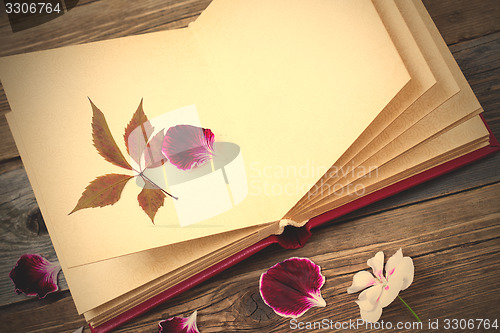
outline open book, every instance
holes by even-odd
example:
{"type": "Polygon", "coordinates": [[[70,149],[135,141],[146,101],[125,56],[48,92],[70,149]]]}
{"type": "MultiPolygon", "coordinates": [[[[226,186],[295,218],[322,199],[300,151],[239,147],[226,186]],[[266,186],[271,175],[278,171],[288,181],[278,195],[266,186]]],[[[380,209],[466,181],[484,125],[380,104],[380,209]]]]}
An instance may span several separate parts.
{"type": "Polygon", "coordinates": [[[315,226],[490,153],[498,146],[480,117],[481,107],[421,2],[394,0],[216,0],[187,28],[0,58],[0,77],[12,110],[7,118],[77,308],[96,331],[106,331],[277,241],[286,247],[302,246],[315,226]]]}

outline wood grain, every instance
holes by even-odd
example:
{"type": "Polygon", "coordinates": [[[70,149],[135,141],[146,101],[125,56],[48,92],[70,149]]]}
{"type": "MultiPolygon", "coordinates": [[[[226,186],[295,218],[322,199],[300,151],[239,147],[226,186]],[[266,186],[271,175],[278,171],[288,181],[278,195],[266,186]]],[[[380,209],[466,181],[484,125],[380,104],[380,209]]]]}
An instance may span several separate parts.
{"type": "MultiPolygon", "coordinates": [[[[56,261],[57,258],[44,223],[33,192],[29,184],[24,168],[20,168],[0,175],[0,186],[3,190],[0,194],[0,250],[2,254],[2,265],[0,265],[0,306],[20,301],[26,300],[26,296],[14,294],[14,287],[8,275],[10,271],[22,254],[29,253],[36,253],[40,254],[51,261],[56,261]]],[[[64,278],[62,272],[59,277],[59,286],[62,291],[68,288],[64,278]]]]}
{"type": "Polygon", "coordinates": [[[500,7],[497,0],[475,1],[460,0],[450,1],[423,0],[424,4],[431,15],[435,23],[447,44],[454,44],[459,42],[469,40],[481,36],[500,31],[500,7]]]}
{"type": "Polygon", "coordinates": [[[11,159],[17,157],[19,157],[19,153],[15,144],[12,134],[9,129],[8,124],[4,115],[0,113],[0,161],[11,159]]]}
{"type": "MultiPolygon", "coordinates": [[[[272,246],[195,288],[121,327],[118,332],[156,332],[158,321],[176,315],[186,316],[198,309],[198,326],[202,332],[290,332],[289,321],[276,315],[261,300],[258,290],[259,275],[277,262],[293,256],[308,257],[320,265],[327,281],[322,291],[328,305],[324,308],[312,308],[300,320],[305,321],[331,320],[344,321],[359,319],[359,311],[354,301],[358,295],[348,295],[345,291],[350,284],[354,273],[367,268],[366,260],[381,249],[389,256],[400,247],[414,259],[416,270],[414,284],[401,294],[424,321],[449,318],[498,318],[500,291],[498,276],[500,272],[500,171],[500,153],[487,158],[350,214],[332,224],[317,229],[304,248],[291,251],[272,246]]],[[[8,102],[0,84],[0,248],[3,257],[0,267],[0,332],[71,332],[85,324],[83,317],[78,316],[63,276],[59,276],[60,292],[50,294],[43,300],[15,294],[8,273],[21,254],[30,252],[42,254],[51,260],[56,260],[55,254],[3,114],[9,110],[8,102]]],[[[59,18],[38,27],[12,34],[4,12],[0,10],[0,56],[39,50],[186,26],[209,4],[210,0],[153,1],[83,0],[73,10],[59,18]]],[[[475,1],[457,0],[423,0],[426,6],[485,110],[484,115],[496,136],[500,138],[500,23],[499,6],[496,0],[475,1]]],[[[382,320],[394,323],[401,321],[411,322],[413,318],[400,303],[395,302],[384,310],[382,320]]],[[[379,331],[361,329],[357,331],[379,331]]]]}

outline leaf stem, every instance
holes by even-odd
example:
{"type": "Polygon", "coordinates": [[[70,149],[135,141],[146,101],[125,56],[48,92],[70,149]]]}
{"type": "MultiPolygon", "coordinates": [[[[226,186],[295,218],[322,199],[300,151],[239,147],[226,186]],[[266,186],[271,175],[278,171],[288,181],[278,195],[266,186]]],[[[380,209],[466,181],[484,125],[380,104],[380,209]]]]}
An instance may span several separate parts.
{"type": "Polygon", "coordinates": [[[145,175],[144,174],[143,172],[140,172],[138,176],[140,176],[156,187],[160,190],[165,194],[176,200],[178,200],[178,197],[174,196],[166,191],[155,183],[145,175]]]}
{"type": "Polygon", "coordinates": [[[418,316],[411,308],[401,297],[401,296],[398,295],[398,297],[402,302],[408,309],[413,315],[417,320],[419,322],[421,322],[420,318],[418,316]]]}

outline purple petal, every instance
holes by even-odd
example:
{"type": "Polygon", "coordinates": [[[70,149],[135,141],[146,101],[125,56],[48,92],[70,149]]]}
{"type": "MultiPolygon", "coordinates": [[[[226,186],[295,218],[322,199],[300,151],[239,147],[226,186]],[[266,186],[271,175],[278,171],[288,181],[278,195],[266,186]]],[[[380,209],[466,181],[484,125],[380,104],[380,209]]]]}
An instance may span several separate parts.
{"type": "Polygon", "coordinates": [[[24,254],[19,259],[9,275],[15,286],[15,291],[18,293],[23,293],[29,296],[33,296],[37,295],[41,298],[43,298],[48,294],[58,290],[57,279],[58,274],[61,269],[60,265],[56,262],[52,263],[38,254],[24,254]]]}
{"type": "Polygon", "coordinates": [[[189,125],[178,125],[168,129],[163,142],[162,152],[174,166],[182,170],[187,170],[203,164],[209,160],[213,154],[214,135],[211,130],[189,125]]]}
{"type": "Polygon", "coordinates": [[[196,325],[196,321],[197,311],[195,311],[191,316],[187,318],[177,317],[173,317],[159,322],[159,333],[200,333],[196,325]]]}
{"type": "Polygon", "coordinates": [[[322,287],[325,281],[325,277],[320,273],[320,267],[307,258],[290,258],[273,266],[266,272],[261,275],[260,282],[260,293],[265,303],[273,309],[278,315],[295,318],[300,316],[312,307],[317,306],[323,307],[327,304],[321,296],[320,288],[322,287]]]}

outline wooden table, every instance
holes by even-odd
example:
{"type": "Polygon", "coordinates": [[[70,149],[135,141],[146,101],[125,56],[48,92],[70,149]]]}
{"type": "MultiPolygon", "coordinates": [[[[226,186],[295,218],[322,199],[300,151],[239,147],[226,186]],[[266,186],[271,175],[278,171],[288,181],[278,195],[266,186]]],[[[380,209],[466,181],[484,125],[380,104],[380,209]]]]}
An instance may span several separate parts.
{"type": "MultiPolygon", "coordinates": [[[[156,332],[158,321],[174,316],[186,316],[198,309],[198,326],[202,332],[291,332],[289,320],[276,315],[260,299],[258,288],[260,274],[276,263],[292,256],[308,257],[321,266],[326,282],[322,291],[328,307],[311,309],[299,320],[308,322],[326,319],[343,322],[359,318],[358,306],[353,302],[358,296],[345,293],[355,272],[366,268],[366,260],[380,250],[391,256],[399,247],[415,261],[415,278],[412,286],[401,294],[419,315],[427,328],[428,321],[440,320],[441,330],[445,319],[500,319],[500,153],[358,211],[317,230],[303,249],[284,250],[277,246],[272,246],[182,295],[171,300],[120,328],[118,332],[156,332]]],[[[54,261],[56,257],[3,113],[9,112],[9,106],[2,88],[0,96],[0,246],[2,257],[0,268],[0,332],[71,332],[86,324],[83,317],[78,315],[62,274],[59,278],[60,291],[41,300],[16,294],[7,273],[23,253],[39,253],[54,261]]],[[[208,4],[210,0],[151,1],[81,0],[76,7],[60,18],[27,30],[12,33],[3,7],[0,16],[0,56],[26,52],[181,27],[194,20],[208,4]]],[[[500,5],[499,1],[441,0],[426,0],[426,6],[485,110],[484,115],[496,136],[500,138],[500,5]]],[[[414,319],[398,300],[383,310],[382,321],[409,322],[414,319]]]]}

